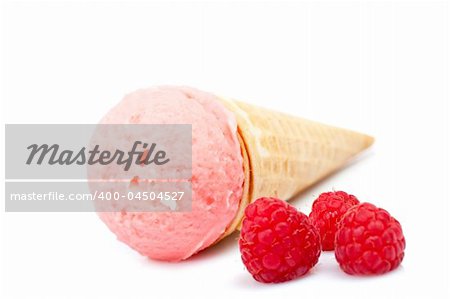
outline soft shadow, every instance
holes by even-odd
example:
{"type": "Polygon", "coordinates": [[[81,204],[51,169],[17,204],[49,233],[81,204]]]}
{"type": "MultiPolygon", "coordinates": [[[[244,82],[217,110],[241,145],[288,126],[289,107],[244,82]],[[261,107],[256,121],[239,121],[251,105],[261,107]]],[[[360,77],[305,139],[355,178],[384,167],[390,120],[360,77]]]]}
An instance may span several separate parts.
{"type": "Polygon", "coordinates": [[[188,261],[200,261],[209,259],[214,258],[221,255],[226,252],[230,252],[232,250],[238,252],[238,241],[240,233],[238,230],[234,232],[217,243],[199,252],[193,256],[188,259],[188,261]]]}
{"type": "Polygon", "coordinates": [[[335,279],[350,281],[354,283],[359,283],[363,281],[367,281],[385,279],[389,279],[389,277],[398,275],[404,271],[404,269],[402,265],[391,271],[383,274],[373,275],[353,275],[347,274],[338,267],[337,263],[329,267],[328,271],[328,275],[333,277],[335,279]]]}
{"type": "Polygon", "coordinates": [[[168,261],[154,260],[146,257],[140,256],[138,257],[142,258],[142,263],[149,264],[147,265],[155,264],[166,267],[178,267],[186,265],[190,265],[196,263],[203,262],[217,257],[224,254],[225,252],[236,251],[237,256],[239,254],[238,245],[239,231],[235,231],[230,235],[225,238],[219,242],[197,253],[185,260],[174,262],[168,261]]]}
{"type": "Polygon", "coordinates": [[[311,279],[317,275],[317,270],[314,268],[309,271],[309,272],[302,276],[292,280],[280,283],[262,283],[257,281],[247,272],[243,272],[234,275],[233,284],[237,287],[243,289],[249,290],[253,290],[256,288],[262,289],[273,288],[281,288],[287,285],[292,284],[296,284],[298,285],[307,281],[311,279]]]}
{"type": "MultiPolygon", "coordinates": [[[[311,185],[304,189],[299,193],[292,197],[289,201],[292,205],[296,203],[303,198],[304,195],[316,189],[318,190],[322,190],[324,186],[328,185],[329,182],[337,173],[344,174],[352,169],[356,165],[360,165],[364,161],[368,160],[375,155],[373,151],[369,149],[350,160],[350,161],[340,168],[336,170],[317,182],[311,185]]],[[[318,192],[318,194],[322,192],[318,192]]]]}
{"type": "Polygon", "coordinates": [[[402,265],[392,271],[385,273],[381,275],[351,275],[346,273],[340,269],[339,265],[335,259],[333,250],[328,252],[322,252],[319,262],[319,264],[315,267],[317,271],[334,279],[339,280],[348,281],[354,283],[359,283],[363,281],[368,281],[376,279],[380,279],[385,277],[389,277],[393,275],[397,275],[404,271],[404,269],[402,265]]]}

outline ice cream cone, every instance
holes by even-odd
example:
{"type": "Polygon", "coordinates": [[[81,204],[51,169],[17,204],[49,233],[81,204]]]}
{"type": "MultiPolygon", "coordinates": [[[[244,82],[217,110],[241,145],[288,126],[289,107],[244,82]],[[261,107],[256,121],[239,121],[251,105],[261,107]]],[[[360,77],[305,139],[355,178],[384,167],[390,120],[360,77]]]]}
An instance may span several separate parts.
{"type": "Polygon", "coordinates": [[[238,125],[238,136],[244,161],[244,169],[245,175],[243,193],[237,215],[219,240],[240,228],[245,208],[250,203],[263,196],[272,196],[282,199],[287,200],[344,166],[352,157],[369,147],[373,142],[373,138],[363,134],[315,122],[233,100],[221,98],[222,103],[235,115],[238,125]]]}
{"type": "MultiPolygon", "coordinates": [[[[244,212],[249,203],[263,196],[272,196],[287,200],[344,165],[350,158],[366,148],[373,142],[372,138],[358,133],[321,124],[232,100],[221,98],[209,93],[186,87],[156,87],[137,91],[128,95],[105,115],[101,124],[189,124],[191,128],[191,171],[190,184],[192,196],[188,204],[191,208],[186,211],[180,208],[178,212],[166,211],[154,213],[134,212],[129,202],[120,211],[109,213],[98,213],[102,220],[119,239],[142,254],[153,259],[172,261],[184,260],[219,241],[240,227],[244,212]]],[[[95,177],[111,178],[119,174],[109,168],[100,168],[95,177]]],[[[145,180],[150,174],[148,168],[140,167],[131,174],[145,180]]],[[[176,172],[185,167],[170,164],[176,172]]],[[[111,191],[121,192],[120,186],[114,186],[111,191]]],[[[127,142],[128,138],[116,138],[121,142],[127,142]]],[[[136,190],[145,191],[144,186],[138,186],[136,190]]],[[[170,143],[173,134],[167,134],[170,143]]],[[[114,138],[114,147],[118,144],[114,138]]]]}

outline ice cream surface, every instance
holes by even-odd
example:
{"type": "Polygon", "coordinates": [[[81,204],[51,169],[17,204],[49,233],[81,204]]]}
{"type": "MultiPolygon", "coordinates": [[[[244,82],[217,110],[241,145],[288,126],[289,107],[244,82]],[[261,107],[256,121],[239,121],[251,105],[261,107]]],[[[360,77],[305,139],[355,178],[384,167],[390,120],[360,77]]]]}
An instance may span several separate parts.
{"type": "Polygon", "coordinates": [[[166,86],[139,90],[127,95],[123,100],[108,112],[100,122],[104,124],[192,124],[192,211],[178,212],[98,212],[100,218],[119,239],[142,254],[153,259],[169,261],[179,261],[187,258],[217,241],[235,217],[242,195],[242,189],[244,177],[243,162],[237,134],[237,123],[234,115],[223,106],[214,95],[187,87],[173,87],[166,86]]]}

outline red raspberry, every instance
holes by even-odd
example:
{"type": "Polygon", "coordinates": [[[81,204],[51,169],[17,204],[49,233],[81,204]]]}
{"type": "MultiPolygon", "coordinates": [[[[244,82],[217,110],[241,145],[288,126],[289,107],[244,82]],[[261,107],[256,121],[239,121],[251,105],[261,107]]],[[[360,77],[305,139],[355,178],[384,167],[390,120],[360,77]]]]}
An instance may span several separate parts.
{"type": "Polygon", "coordinates": [[[298,211],[294,207],[279,199],[263,197],[257,200],[248,206],[245,211],[245,215],[239,241],[239,246],[243,263],[257,281],[268,283],[284,282],[306,274],[318,261],[321,251],[319,234],[306,215],[298,211]]]}
{"type": "Polygon", "coordinates": [[[314,201],[312,210],[309,216],[311,222],[319,231],[321,237],[322,249],[326,251],[330,250],[334,250],[334,244],[337,225],[341,218],[349,208],[359,203],[358,199],[354,196],[342,191],[337,191],[335,192],[329,192],[323,193],[314,201]]]}
{"type": "Polygon", "coordinates": [[[342,270],[349,274],[369,275],[370,274],[382,274],[397,268],[403,259],[405,246],[405,240],[400,223],[385,210],[368,203],[363,203],[349,209],[338,225],[338,229],[336,235],[336,245],[335,256],[342,270]]]}

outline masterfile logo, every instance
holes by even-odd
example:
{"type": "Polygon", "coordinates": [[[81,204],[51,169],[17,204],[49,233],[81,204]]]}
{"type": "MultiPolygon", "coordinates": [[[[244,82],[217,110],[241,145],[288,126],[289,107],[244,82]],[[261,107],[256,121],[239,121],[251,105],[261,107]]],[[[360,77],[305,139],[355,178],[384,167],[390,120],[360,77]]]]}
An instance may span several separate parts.
{"type": "Polygon", "coordinates": [[[6,125],[5,150],[6,157],[5,208],[7,212],[18,211],[82,211],[115,212],[126,211],[131,212],[186,211],[191,209],[192,144],[191,125],[176,124],[158,125],[129,124],[125,125],[114,124],[108,125],[6,125]]]}
{"type": "Polygon", "coordinates": [[[124,165],[124,170],[128,171],[132,163],[139,165],[148,165],[153,163],[156,165],[163,165],[169,162],[170,158],[166,158],[166,152],[162,150],[155,150],[158,144],[152,143],[149,147],[149,144],[141,141],[134,141],[131,151],[125,152],[118,149],[113,153],[107,150],[103,151],[100,150],[100,145],[95,145],[93,149],[87,151],[85,146],[83,147],[77,152],[70,150],[64,150],[60,151],[60,146],[57,144],[50,145],[46,144],[39,145],[33,144],[26,148],[30,150],[30,154],[26,162],[29,165],[33,163],[40,165],[47,159],[47,163],[51,165],[57,164],[62,165],[71,165],[75,163],[79,165],[85,165],[83,164],[94,165],[96,164],[107,165],[115,162],[119,165],[124,165]],[[141,146],[143,150],[137,150],[141,146]],[[37,155],[36,162],[33,161],[37,155]],[[135,155],[137,159],[133,159],[135,155]]]}

